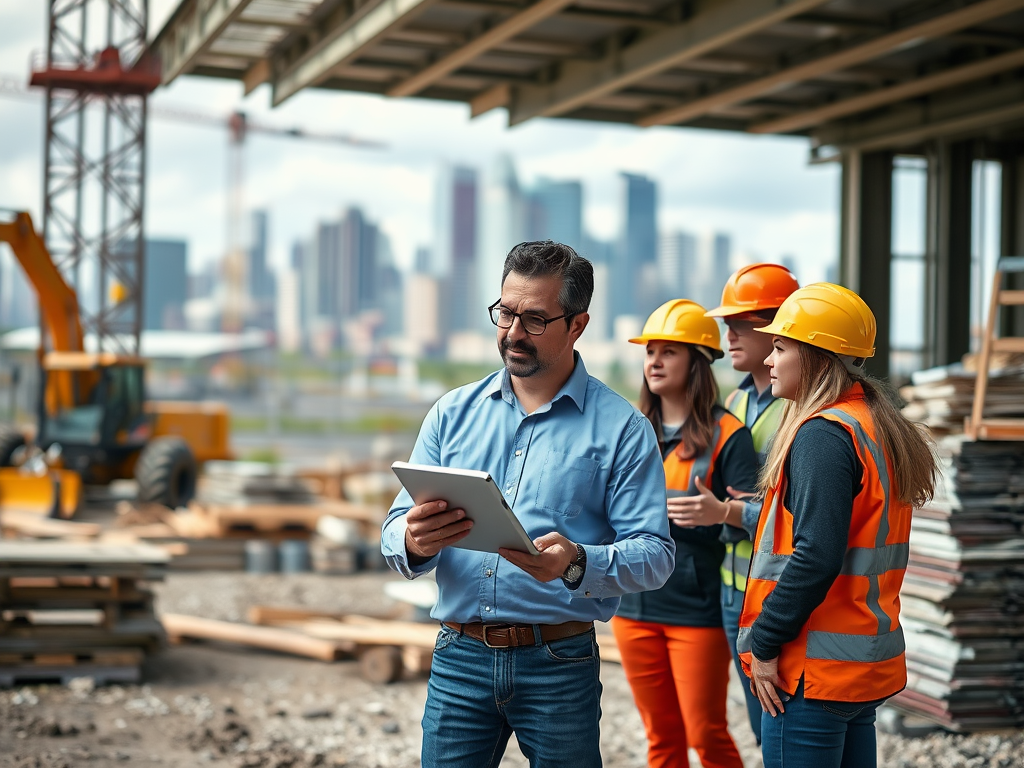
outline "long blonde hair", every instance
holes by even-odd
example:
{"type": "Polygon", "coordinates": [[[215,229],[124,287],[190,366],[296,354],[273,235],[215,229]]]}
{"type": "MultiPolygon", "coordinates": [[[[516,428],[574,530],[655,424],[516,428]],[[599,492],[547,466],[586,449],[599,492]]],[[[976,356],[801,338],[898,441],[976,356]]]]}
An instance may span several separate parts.
{"type": "Polygon", "coordinates": [[[801,374],[796,398],[786,403],[780,424],[759,479],[759,490],[762,497],[772,490],[782,476],[786,459],[799,428],[806,420],[837,402],[856,383],[861,384],[884,455],[892,464],[895,498],[916,507],[922,506],[934,496],[937,466],[933,443],[921,427],[907,420],[894,404],[894,396],[882,382],[849,373],[838,358],[803,342],[787,340],[797,345],[801,374]]]}

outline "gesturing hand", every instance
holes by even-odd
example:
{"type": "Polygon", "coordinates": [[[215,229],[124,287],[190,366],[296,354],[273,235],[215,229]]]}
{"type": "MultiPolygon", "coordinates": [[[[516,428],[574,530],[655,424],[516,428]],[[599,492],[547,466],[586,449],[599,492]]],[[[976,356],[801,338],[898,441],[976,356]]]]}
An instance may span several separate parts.
{"type": "Polygon", "coordinates": [[[784,708],[782,702],[783,697],[788,700],[788,694],[780,693],[783,684],[778,674],[778,657],[767,661],[762,661],[752,654],[751,659],[751,674],[750,683],[751,691],[755,694],[762,705],[762,709],[773,717],[778,713],[784,713],[784,708]]]}
{"type": "Polygon", "coordinates": [[[681,527],[689,527],[715,525],[723,523],[728,512],[727,502],[720,501],[703,484],[699,476],[694,481],[699,495],[684,497],[668,498],[668,516],[670,521],[681,527]]]}
{"type": "Polygon", "coordinates": [[[459,541],[466,536],[473,525],[473,521],[465,519],[465,512],[461,509],[447,510],[447,501],[435,501],[411,507],[406,516],[407,525],[405,539],[407,554],[422,560],[430,559],[442,549],[459,541]]]}
{"type": "Polygon", "coordinates": [[[551,532],[534,540],[534,545],[539,550],[539,555],[532,555],[526,552],[502,548],[498,550],[500,555],[541,582],[549,582],[561,577],[570,563],[576,559],[577,555],[576,545],[557,532],[551,532]]]}

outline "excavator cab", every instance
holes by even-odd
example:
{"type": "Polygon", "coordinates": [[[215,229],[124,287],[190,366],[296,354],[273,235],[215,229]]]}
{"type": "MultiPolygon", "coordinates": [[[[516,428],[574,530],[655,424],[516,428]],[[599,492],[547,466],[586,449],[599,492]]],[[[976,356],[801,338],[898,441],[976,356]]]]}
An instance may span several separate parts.
{"type": "Polygon", "coordinates": [[[78,397],[70,403],[52,402],[58,398],[44,398],[40,408],[37,444],[45,451],[55,444],[61,446],[61,460],[64,467],[78,471],[87,483],[106,483],[115,478],[130,475],[134,457],[146,444],[152,434],[152,418],[145,413],[144,362],[134,358],[121,358],[107,354],[67,353],[50,353],[43,358],[44,391],[51,391],[46,385],[51,377],[71,373],[79,387],[86,381],[88,391],[77,393],[78,397]]]}

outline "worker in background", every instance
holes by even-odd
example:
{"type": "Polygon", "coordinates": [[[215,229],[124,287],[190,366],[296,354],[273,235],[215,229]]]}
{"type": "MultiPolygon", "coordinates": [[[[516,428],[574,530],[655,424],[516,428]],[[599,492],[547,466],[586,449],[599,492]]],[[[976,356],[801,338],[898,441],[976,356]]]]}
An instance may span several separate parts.
{"type": "Polygon", "coordinates": [[[912,508],[924,504],[933,494],[937,466],[928,440],[918,428],[905,419],[884,390],[864,376],[863,362],[874,354],[875,319],[864,301],[849,289],[820,282],[797,290],[780,307],[773,322],[759,331],[773,337],[773,350],[768,359],[774,395],[788,401],[758,486],[764,498],[741,618],[739,644],[745,670],[763,707],[762,749],[765,768],[871,768],[876,765],[875,710],[882,701],[905,687],[907,678],[899,594],[907,564],[912,508]]]}
{"type": "MultiPolygon", "coordinates": [[[[772,338],[754,330],[770,323],[784,300],[800,286],[788,268],[777,264],[762,263],[744,267],[732,274],[724,287],[720,306],[708,311],[707,316],[723,319],[726,327],[726,345],[734,369],[747,374],[738,387],[726,399],[725,406],[744,423],[751,432],[760,468],[780,421],[784,403],[772,394],[770,370],[764,362],[772,350],[772,338]]],[[[762,709],[743,671],[736,645],[740,614],[752,550],[752,540],[761,508],[761,501],[749,500],[744,511],[742,526],[724,525],[721,536],[726,548],[721,568],[722,589],[721,596],[723,622],[736,668],[744,691],[750,725],[759,745],[762,709]]]]}
{"type": "Polygon", "coordinates": [[[533,767],[599,768],[600,666],[593,621],[611,619],[622,594],[661,587],[672,571],[674,547],[665,513],[664,473],[653,428],[635,408],[589,374],[574,346],[587,325],[593,288],[593,266],[567,246],[548,241],[518,244],[505,259],[500,298],[489,309],[505,369],[446,394],[427,414],[410,459],[414,463],[488,471],[534,541],[539,555],[502,549],[493,554],[456,548],[471,526],[462,509],[447,509],[443,499],[416,505],[405,490],[398,495],[382,528],[382,550],[390,565],[410,579],[436,569],[439,597],[431,615],[443,623],[435,646],[423,720],[422,767],[481,768],[498,766],[512,732],[533,767]]]}
{"type": "Polygon", "coordinates": [[[729,644],[722,626],[719,571],[725,547],[719,538],[723,523],[742,525],[743,502],[730,499],[727,489],[755,490],[757,462],[750,433],[739,419],[717,404],[719,393],[711,368],[712,360],[723,357],[718,326],[697,303],[681,299],[666,302],[649,317],[640,336],[629,341],[647,346],[639,407],[653,425],[661,447],[668,495],[667,512],[676,546],[675,568],[666,585],[657,590],[624,596],[612,625],[627,676],[648,737],[648,765],[654,768],[688,767],[688,748],[695,749],[704,768],[742,768],[742,761],[727,728],[726,707],[730,659],[729,644]]]}

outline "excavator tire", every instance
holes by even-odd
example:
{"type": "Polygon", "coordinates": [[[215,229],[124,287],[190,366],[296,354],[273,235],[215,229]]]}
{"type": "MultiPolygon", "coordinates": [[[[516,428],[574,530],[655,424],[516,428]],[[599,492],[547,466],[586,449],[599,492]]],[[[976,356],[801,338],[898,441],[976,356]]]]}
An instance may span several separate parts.
{"type": "Polygon", "coordinates": [[[26,444],[24,435],[12,428],[7,426],[0,426],[0,466],[6,467],[12,465],[12,455],[16,449],[26,444]]]}
{"type": "Polygon", "coordinates": [[[174,437],[159,437],[151,441],[143,448],[135,467],[135,475],[138,485],[138,501],[143,502],[150,502],[162,504],[172,509],[186,505],[195,495],[197,479],[197,465],[191,449],[184,440],[174,437]]]}

